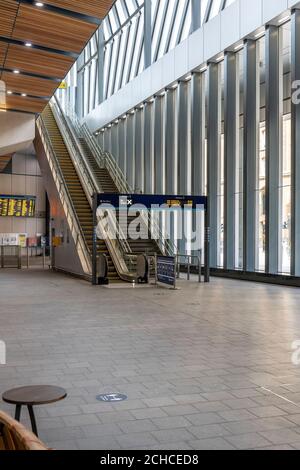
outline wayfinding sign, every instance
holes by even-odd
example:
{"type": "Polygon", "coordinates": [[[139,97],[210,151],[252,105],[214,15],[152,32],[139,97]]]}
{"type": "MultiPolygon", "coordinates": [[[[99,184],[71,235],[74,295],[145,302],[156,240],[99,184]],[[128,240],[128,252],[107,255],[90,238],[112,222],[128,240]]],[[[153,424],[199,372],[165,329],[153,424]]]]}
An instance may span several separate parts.
{"type": "Polygon", "coordinates": [[[176,288],[176,257],[161,256],[157,256],[156,269],[156,282],[171,287],[176,288]]]}

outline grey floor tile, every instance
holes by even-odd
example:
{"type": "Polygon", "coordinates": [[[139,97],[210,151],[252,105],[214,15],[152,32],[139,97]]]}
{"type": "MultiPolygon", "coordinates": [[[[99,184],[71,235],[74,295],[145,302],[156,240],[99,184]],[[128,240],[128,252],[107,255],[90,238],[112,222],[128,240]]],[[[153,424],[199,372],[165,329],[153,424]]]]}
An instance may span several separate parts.
{"type": "Polygon", "coordinates": [[[257,433],[251,433],[247,434],[243,434],[234,436],[227,436],[226,438],[236,449],[243,450],[259,448],[269,446],[271,442],[259,434],[257,433]]]}
{"type": "MultiPolygon", "coordinates": [[[[0,393],[12,387],[37,383],[59,384],[67,389],[68,397],[64,402],[35,409],[41,437],[47,444],[58,448],[115,449],[154,448],[159,449],[214,448],[298,448],[300,441],[300,387],[299,370],[290,363],[292,341],[300,336],[299,291],[279,286],[268,286],[214,278],[209,286],[180,281],[181,290],[174,292],[145,289],[92,289],[88,283],[48,271],[32,270],[28,271],[1,270],[0,295],[1,338],[6,341],[8,348],[8,365],[0,368],[0,393]],[[126,402],[102,405],[95,397],[100,393],[123,392],[129,397],[126,402]],[[289,403],[262,388],[268,388],[299,405],[289,403]]],[[[4,405],[0,408],[14,414],[14,407],[4,405]]],[[[25,410],[21,421],[30,426],[25,410]]]]}
{"type": "Polygon", "coordinates": [[[235,450],[235,447],[225,440],[226,439],[220,438],[212,438],[208,439],[203,439],[191,441],[189,443],[193,450],[235,450]]]}

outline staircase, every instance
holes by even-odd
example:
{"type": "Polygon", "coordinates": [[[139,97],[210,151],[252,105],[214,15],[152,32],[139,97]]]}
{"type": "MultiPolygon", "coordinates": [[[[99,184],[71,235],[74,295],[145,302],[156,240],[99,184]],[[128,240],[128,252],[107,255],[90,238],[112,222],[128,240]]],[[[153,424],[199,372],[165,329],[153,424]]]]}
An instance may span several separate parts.
{"type": "MultiPolygon", "coordinates": [[[[42,114],[42,118],[47,130],[54,151],[59,164],[75,210],[83,232],[85,241],[90,253],[92,253],[93,237],[93,216],[92,209],[86,195],[72,160],[63,139],[52,112],[49,104],[42,114]]],[[[108,249],[104,240],[98,240],[97,245],[97,253],[106,255],[108,262],[108,277],[110,282],[116,282],[121,280],[116,270],[108,249]]],[[[106,179],[107,175],[97,168],[95,168],[95,174],[100,177],[106,179]]]]}
{"type": "MultiPolygon", "coordinates": [[[[84,154],[84,156],[90,167],[97,182],[103,193],[112,194],[118,194],[119,191],[108,170],[108,169],[100,167],[90,149],[84,138],[80,138],[78,139],[84,154]]],[[[143,233],[143,238],[137,240],[133,240],[129,238],[127,240],[132,253],[137,255],[144,254],[162,254],[156,242],[152,240],[151,235],[145,224],[143,224],[139,229],[142,235],[143,233]]],[[[127,217],[127,230],[130,224],[137,218],[133,215],[127,217]]],[[[117,210],[117,219],[120,224],[120,215],[117,210]]]]}

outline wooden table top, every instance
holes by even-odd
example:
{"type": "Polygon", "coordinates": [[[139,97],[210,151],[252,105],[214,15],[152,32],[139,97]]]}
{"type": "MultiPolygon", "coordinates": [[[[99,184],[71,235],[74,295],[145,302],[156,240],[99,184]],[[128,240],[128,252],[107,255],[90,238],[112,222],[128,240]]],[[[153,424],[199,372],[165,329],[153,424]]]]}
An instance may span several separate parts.
{"type": "Polygon", "coordinates": [[[37,386],[26,386],[18,388],[13,389],[5,392],[2,396],[3,401],[11,404],[22,405],[42,405],[54,403],[64,399],[67,395],[67,392],[63,388],[55,386],[43,385],[37,386]]]}

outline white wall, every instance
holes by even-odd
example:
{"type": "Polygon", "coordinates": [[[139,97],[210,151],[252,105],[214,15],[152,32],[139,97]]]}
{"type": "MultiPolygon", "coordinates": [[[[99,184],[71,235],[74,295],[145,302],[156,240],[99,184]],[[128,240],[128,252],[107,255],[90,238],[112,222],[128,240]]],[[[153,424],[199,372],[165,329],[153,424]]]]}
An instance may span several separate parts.
{"type": "Polygon", "coordinates": [[[4,155],[19,151],[32,142],[35,136],[35,116],[23,113],[7,112],[0,112],[0,155],[4,155]]]}
{"type": "Polygon", "coordinates": [[[289,7],[300,6],[300,1],[290,0],[236,0],[235,2],[190,36],[183,42],[133,80],[89,114],[84,120],[93,133],[98,130],[158,92],[193,70],[215,57],[219,54],[253,33],[279,15],[285,16],[289,7]]]}
{"type": "Polygon", "coordinates": [[[38,163],[35,155],[29,154],[14,154],[12,161],[12,174],[0,174],[0,194],[11,195],[31,195],[37,197],[36,204],[36,216],[39,212],[44,217],[28,218],[6,217],[0,217],[0,233],[27,233],[29,237],[34,237],[38,234],[45,234],[45,212],[46,208],[45,191],[38,163]]]}

